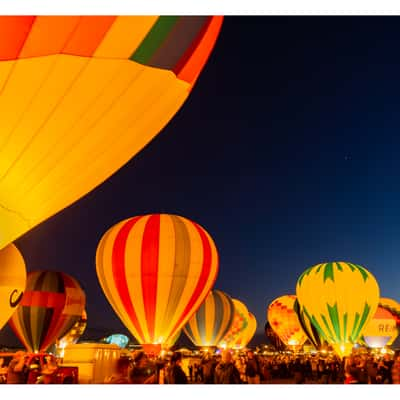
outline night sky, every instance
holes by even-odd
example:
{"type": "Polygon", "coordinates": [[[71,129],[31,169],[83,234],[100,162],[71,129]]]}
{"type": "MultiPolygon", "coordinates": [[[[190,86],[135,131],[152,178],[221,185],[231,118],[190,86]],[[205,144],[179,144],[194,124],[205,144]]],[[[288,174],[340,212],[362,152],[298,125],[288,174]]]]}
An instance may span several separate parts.
{"type": "MultiPolygon", "coordinates": [[[[127,332],[102,293],[95,271],[95,253],[98,242],[107,229],[121,220],[132,216],[158,212],[179,214],[199,223],[212,235],[220,253],[220,270],[215,287],[244,302],[257,319],[259,333],[263,332],[266,308],[271,301],[284,294],[294,294],[297,277],[308,267],[321,262],[346,260],[365,266],[378,280],[382,296],[400,300],[398,289],[400,277],[398,265],[400,218],[399,156],[400,100],[400,19],[396,17],[264,17],[227,17],[214,50],[189,99],[167,126],[149,145],[102,185],[82,199],[32,230],[15,242],[26,260],[28,270],[49,269],[64,271],[80,281],[87,295],[88,335],[96,338],[106,333],[127,332]]],[[[0,343],[10,343],[15,341],[8,327],[0,333],[0,343]]]]}

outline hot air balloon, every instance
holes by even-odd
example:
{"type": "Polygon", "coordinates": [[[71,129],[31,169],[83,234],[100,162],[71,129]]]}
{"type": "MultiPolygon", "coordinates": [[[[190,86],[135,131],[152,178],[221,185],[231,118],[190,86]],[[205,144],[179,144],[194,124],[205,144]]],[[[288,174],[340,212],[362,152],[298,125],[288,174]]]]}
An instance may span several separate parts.
{"type": "Polygon", "coordinates": [[[197,346],[204,347],[213,347],[217,345],[225,335],[230,328],[233,320],[235,308],[232,299],[225,293],[219,290],[214,290],[209,293],[204,302],[197,311],[190,319],[183,329],[188,338],[197,346]]]}
{"type": "Polygon", "coordinates": [[[247,320],[248,322],[246,328],[242,331],[240,332],[238,336],[231,345],[230,347],[234,348],[235,349],[244,349],[252,339],[256,331],[257,327],[257,322],[255,316],[251,313],[249,312],[247,320]]]}
{"type": "Polygon", "coordinates": [[[182,331],[180,330],[172,337],[168,339],[168,341],[163,343],[162,345],[162,349],[167,350],[171,349],[177,342],[180,337],[182,331]]]}
{"type": "Polygon", "coordinates": [[[154,352],[160,350],[162,344],[170,343],[170,339],[178,333],[202,303],[213,286],[218,270],[218,253],[212,238],[201,226],[183,217],[165,214],[154,214],[131,218],[118,223],[107,231],[98,245],[96,257],[97,276],[104,293],[117,315],[146,351],[150,351],[151,345],[154,352]]]}
{"type": "Polygon", "coordinates": [[[26,282],[26,272],[24,259],[14,244],[11,244],[0,250],[0,330],[5,325],[8,320],[15,311],[22,297],[26,282]]]}
{"type": "Polygon", "coordinates": [[[362,341],[365,342],[368,347],[373,348],[383,348],[384,346],[392,344],[397,337],[399,332],[397,328],[396,319],[391,312],[380,306],[379,305],[373,317],[369,322],[364,328],[362,332],[362,341]]]}
{"type": "Polygon", "coordinates": [[[346,356],[350,354],[353,346],[359,338],[363,329],[375,313],[379,299],[379,287],[373,275],[362,266],[346,262],[331,262],[317,265],[307,269],[298,279],[296,289],[297,297],[302,311],[309,318],[320,334],[334,349],[341,356],[346,356]]]}
{"type": "Polygon", "coordinates": [[[120,334],[112,334],[104,339],[104,342],[110,344],[115,344],[120,347],[123,348],[124,348],[128,345],[129,341],[129,339],[126,335],[120,334]]]}
{"type": "Polygon", "coordinates": [[[284,342],[286,346],[291,346],[292,349],[296,350],[304,344],[307,339],[294,310],[294,305],[297,297],[293,295],[284,295],[274,300],[269,306],[267,312],[267,319],[269,322],[271,327],[282,341],[284,342]]]}
{"type": "Polygon", "coordinates": [[[142,149],[170,120],[186,100],[214,45],[222,23],[222,17],[199,16],[1,16],[0,23],[0,100],[0,223],[1,228],[0,249],[35,226],[79,199],[103,182],[142,149]]]}
{"type": "Polygon", "coordinates": [[[232,299],[235,309],[233,319],[231,326],[225,335],[222,339],[218,344],[219,347],[226,348],[232,348],[239,336],[248,326],[249,312],[245,304],[240,301],[236,299],[232,299]]]}
{"type": "Polygon", "coordinates": [[[379,302],[379,306],[380,306],[391,312],[394,317],[395,317],[398,329],[400,326],[400,304],[395,300],[388,298],[380,298],[379,302]]]}
{"type": "Polygon", "coordinates": [[[318,331],[311,322],[301,309],[297,299],[295,300],[294,306],[294,310],[297,316],[301,326],[308,339],[315,348],[315,349],[320,350],[325,344],[325,342],[318,332],[318,331]]]}
{"type": "Polygon", "coordinates": [[[65,348],[68,345],[77,343],[77,342],[84,332],[86,328],[87,324],[87,314],[85,309],[82,313],[81,317],[73,326],[67,334],[62,337],[62,338],[58,340],[57,347],[65,348]]]}
{"type": "Polygon", "coordinates": [[[85,295],[78,282],[72,277],[64,273],[55,271],[46,271],[33,271],[28,274],[26,288],[16,312],[12,316],[9,323],[13,331],[28,351],[32,352],[45,351],[60,338],[64,336],[74,325],[81,318],[85,305],[85,295]]]}
{"type": "Polygon", "coordinates": [[[265,324],[265,333],[267,337],[272,345],[277,351],[281,351],[285,349],[286,345],[284,343],[274,331],[271,327],[269,322],[267,321],[265,324]]]}

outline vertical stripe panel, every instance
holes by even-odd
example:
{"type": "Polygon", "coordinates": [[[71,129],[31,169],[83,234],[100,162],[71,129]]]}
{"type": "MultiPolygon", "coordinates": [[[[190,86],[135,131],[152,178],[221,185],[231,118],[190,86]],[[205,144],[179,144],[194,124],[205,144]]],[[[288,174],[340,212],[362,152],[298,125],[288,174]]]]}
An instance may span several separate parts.
{"type": "Polygon", "coordinates": [[[212,345],[212,338],[213,338],[216,327],[217,318],[219,318],[218,314],[216,314],[216,297],[215,293],[210,292],[207,296],[208,302],[208,306],[206,310],[205,323],[205,342],[207,346],[212,345]]]}
{"type": "Polygon", "coordinates": [[[161,45],[168,35],[171,30],[178,20],[179,17],[173,16],[161,16],[154,25],[143,41],[138,48],[132,55],[130,58],[132,60],[138,62],[142,64],[147,64],[153,55],[161,45]]]}
{"type": "Polygon", "coordinates": [[[201,267],[200,275],[198,279],[196,287],[189,300],[184,310],[176,324],[174,330],[179,328],[190,313],[194,312],[193,308],[196,302],[202,302],[207,293],[208,292],[204,293],[204,289],[208,286],[207,284],[209,280],[215,281],[215,276],[210,276],[211,264],[211,247],[209,242],[202,228],[200,228],[197,224],[193,223],[194,226],[200,236],[203,250],[203,261],[201,267]]]}
{"type": "Polygon", "coordinates": [[[24,43],[30,31],[35,18],[34,16],[2,16],[0,19],[0,60],[12,60],[17,58],[24,43]]]}
{"type": "Polygon", "coordinates": [[[195,42],[198,36],[201,32],[204,25],[207,20],[207,17],[201,16],[189,16],[185,17],[179,17],[176,23],[173,27],[164,41],[151,57],[146,64],[153,67],[165,69],[173,70],[187,49],[191,47],[192,43],[195,42]]]}
{"type": "Polygon", "coordinates": [[[132,54],[136,50],[158,18],[157,16],[118,16],[93,55],[94,57],[107,58],[119,58],[128,59],[132,54]]]}
{"type": "Polygon", "coordinates": [[[172,333],[168,330],[169,326],[169,322],[164,318],[169,307],[169,303],[168,300],[171,292],[172,284],[175,279],[173,272],[175,264],[176,239],[173,222],[169,215],[161,214],[160,219],[159,255],[158,268],[158,274],[159,278],[157,284],[157,300],[155,324],[155,337],[156,341],[162,341],[166,339],[163,335],[172,333]]]}
{"type": "Polygon", "coordinates": [[[154,343],[155,318],[156,314],[157,294],[158,265],[159,261],[159,246],[160,224],[160,215],[156,214],[151,216],[147,221],[142,240],[141,265],[141,274],[143,293],[143,299],[145,310],[146,318],[150,339],[150,343],[154,343]]]}
{"type": "MultiPolygon", "coordinates": [[[[145,228],[150,215],[145,215],[136,223],[130,231],[125,248],[125,277],[130,298],[131,299],[133,308],[142,333],[137,338],[140,343],[150,343],[150,337],[145,309],[144,298],[144,290],[142,283],[141,269],[142,257],[142,242],[145,228]]],[[[124,310],[124,317],[126,320],[128,315],[124,310]]],[[[117,301],[120,302],[120,301],[117,296],[117,301]]]]}
{"type": "Polygon", "coordinates": [[[176,319],[176,314],[180,312],[178,308],[179,302],[183,300],[184,290],[187,285],[188,275],[191,267],[192,251],[192,246],[191,239],[184,221],[179,217],[172,215],[170,217],[174,226],[175,236],[175,257],[174,270],[171,272],[174,277],[167,302],[168,306],[165,315],[163,325],[169,326],[168,330],[172,335],[175,330],[171,326],[174,319],[176,319]]]}
{"type": "Polygon", "coordinates": [[[217,17],[213,17],[211,22],[207,31],[202,38],[198,45],[196,49],[190,57],[182,67],[179,63],[177,68],[181,68],[179,71],[175,70],[179,79],[181,79],[193,85],[197,79],[201,71],[208,59],[210,55],[211,51],[214,46],[222,25],[223,17],[218,15],[217,17]]]}
{"type": "Polygon", "coordinates": [[[116,18],[115,16],[82,16],[76,29],[61,53],[88,57],[93,55],[97,48],[101,43],[104,37],[116,18]]]}
{"type": "Polygon", "coordinates": [[[71,36],[80,21],[81,17],[77,16],[37,16],[33,24],[30,32],[19,55],[19,58],[23,58],[45,56],[60,53],[71,36]]]}
{"type": "Polygon", "coordinates": [[[133,307],[127,285],[125,271],[125,248],[127,239],[130,231],[135,224],[141,217],[136,217],[128,221],[119,231],[114,243],[112,258],[112,267],[115,285],[118,294],[128,316],[133,324],[134,324],[139,335],[143,338],[143,334],[140,325],[133,307]]]}
{"type": "Polygon", "coordinates": [[[226,300],[224,295],[222,292],[215,290],[213,294],[215,306],[214,328],[212,332],[212,336],[209,341],[214,345],[217,343],[220,338],[221,333],[226,317],[226,312],[228,311],[226,307],[226,300]]]}
{"type": "Polygon", "coordinates": [[[194,317],[196,322],[195,326],[197,327],[198,332],[198,336],[197,340],[202,344],[207,341],[207,331],[208,325],[207,327],[208,322],[207,319],[209,316],[209,311],[213,306],[212,301],[212,297],[211,295],[206,298],[206,299],[195,314],[194,313],[194,317]]]}

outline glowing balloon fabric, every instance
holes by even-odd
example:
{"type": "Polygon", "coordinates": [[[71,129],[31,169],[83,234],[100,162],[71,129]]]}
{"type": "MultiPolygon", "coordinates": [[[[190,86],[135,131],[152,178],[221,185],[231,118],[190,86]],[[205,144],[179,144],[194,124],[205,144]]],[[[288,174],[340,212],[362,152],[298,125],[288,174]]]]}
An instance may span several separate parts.
{"type": "Polygon", "coordinates": [[[269,306],[267,312],[267,319],[269,322],[271,327],[278,336],[285,344],[287,346],[302,346],[307,339],[294,310],[294,305],[297,297],[293,295],[285,295],[274,300],[269,306]]]}
{"type": "Polygon", "coordinates": [[[129,339],[126,335],[120,334],[112,334],[105,339],[105,342],[109,344],[115,344],[122,348],[124,348],[128,345],[129,341],[129,339]]]}
{"type": "Polygon", "coordinates": [[[98,246],[96,258],[97,275],[104,293],[116,313],[128,329],[141,344],[167,344],[182,328],[205,299],[214,284],[218,270],[218,253],[212,238],[201,226],[183,217],[165,214],[154,214],[131,218],[123,221],[114,226],[105,233],[98,246]]]}
{"type": "Polygon", "coordinates": [[[373,275],[363,267],[355,264],[344,262],[334,262],[330,263],[319,264],[308,269],[299,277],[296,289],[297,297],[302,311],[309,318],[320,334],[336,351],[341,356],[345,356],[351,353],[353,346],[361,335],[362,330],[373,316],[377,308],[379,297],[379,287],[373,275]]]}
{"type": "Polygon", "coordinates": [[[83,311],[85,306],[85,295],[78,282],[70,276],[64,273],[53,271],[35,271],[28,274],[26,288],[20,303],[16,311],[12,316],[9,322],[12,329],[17,336],[28,351],[44,351],[66,334],[81,317],[83,311]]]}
{"type": "Polygon", "coordinates": [[[395,317],[397,324],[397,326],[400,326],[400,304],[396,301],[392,299],[388,298],[380,298],[379,302],[379,306],[380,306],[391,312],[394,317],[395,317]]]}
{"type": "Polygon", "coordinates": [[[267,337],[272,345],[276,350],[280,351],[284,350],[286,346],[283,342],[271,327],[269,322],[267,321],[264,328],[265,329],[265,333],[267,337]]]}
{"type": "Polygon", "coordinates": [[[8,320],[15,311],[22,297],[23,291],[25,290],[26,280],[26,272],[24,259],[14,244],[11,244],[0,251],[0,329],[5,325],[8,320]]]}
{"type": "Polygon", "coordinates": [[[297,316],[301,326],[308,339],[315,348],[319,350],[324,343],[324,341],[318,331],[314,326],[309,319],[301,309],[297,299],[295,300],[294,306],[294,310],[297,316]]]}
{"type": "Polygon", "coordinates": [[[197,346],[217,346],[217,345],[225,335],[230,328],[232,324],[235,309],[232,299],[224,292],[218,290],[214,290],[209,293],[204,302],[197,311],[190,319],[183,329],[188,338],[197,346]]]}
{"type": "Polygon", "coordinates": [[[218,346],[232,348],[242,332],[248,327],[249,312],[245,304],[240,301],[236,299],[232,299],[235,309],[232,324],[228,331],[219,343],[218,346]]]}
{"type": "Polygon", "coordinates": [[[64,348],[68,345],[77,343],[77,342],[84,332],[86,328],[87,324],[87,314],[85,310],[82,313],[81,318],[76,322],[68,333],[60,339],[59,338],[58,344],[57,342],[58,347],[64,348]]]}
{"type": "Polygon", "coordinates": [[[188,96],[214,45],[222,23],[222,17],[172,16],[1,16],[0,21],[0,168],[0,249],[42,221],[76,201],[100,184],[121,167],[146,145],[168,122],[180,108],[188,96]]]}
{"type": "Polygon", "coordinates": [[[239,335],[234,342],[232,347],[238,349],[242,349],[246,347],[253,337],[256,331],[257,327],[257,322],[255,317],[250,311],[247,320],[248,321],[247,326],[239,335]]]}
{"type": "Polygon", "coordinates": [[[382,307],[378,306],[378,307],[373,317],[365,327],[362,333],[363,337],[363,341],[371,348],[381,348],[392,343],[397,338],[398,334],[397,326],[395,317],[393,316],[391,312],[382,307]]]}

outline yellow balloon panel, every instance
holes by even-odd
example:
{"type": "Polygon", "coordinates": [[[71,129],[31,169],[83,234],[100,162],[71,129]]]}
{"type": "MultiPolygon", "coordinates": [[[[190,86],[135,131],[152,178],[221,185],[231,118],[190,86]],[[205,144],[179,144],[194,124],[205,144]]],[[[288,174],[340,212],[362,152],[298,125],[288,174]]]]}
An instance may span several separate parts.
{"type": "Polygon", "coordinates": [[[286,346],[302,346],[307,339],[306,335],[303,330],[294,309],[294,305],[297,297],[293,295],[285,295],[274,300],[269,306],[267,312],[267,319],[271,327],[286,346]]]}
{"type": "Polygon", "coordinates": [[[0,147],[0,246],[3,246],[96,187],[122,166],[148,143],[172,117],[188,96],[189,84],[180,80],[170,71],[145,66],[129,60],[87,58],[60,54],[0,63],[0,81],[8,74],[7,84],[0,97],[0,116],[1,124],[0,147]]]}
{"type": "Polygon", "coordinates": [[[306,270],[299,278],[297,283],[296,292],[301,309],[311,321],[323,338],[335,348],[341,356],[348,355],[360,336],[363,329],[375,313],[379,298],[379,287],[373,275],[363,267],[355,264],[344,262],[334,262],[332,263],[319,264],[306,270]]]}
{"type": "Polygon", "coordinates": [[[26,283],[26,272],[24,259],[13,243],[4,248],[0,250],[0,329],[6,324],[8,320],[14,312],[20,301],[21,300],[26,283]]]}

